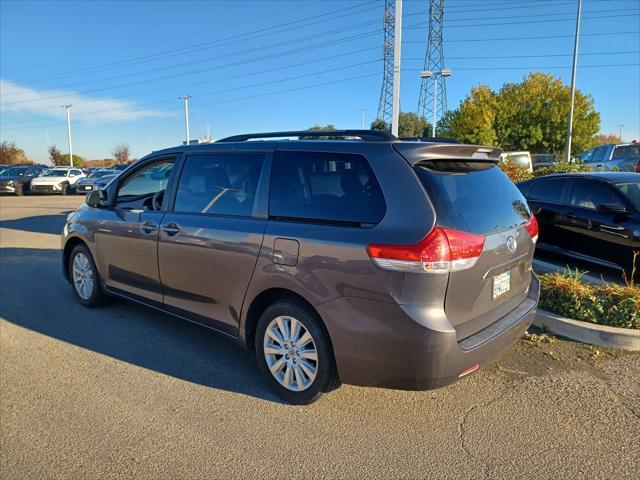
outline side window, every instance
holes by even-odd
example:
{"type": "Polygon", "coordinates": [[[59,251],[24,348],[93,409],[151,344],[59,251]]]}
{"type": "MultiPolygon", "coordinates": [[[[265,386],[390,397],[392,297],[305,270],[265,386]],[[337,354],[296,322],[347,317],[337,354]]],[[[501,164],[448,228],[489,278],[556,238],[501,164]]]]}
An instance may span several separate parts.
{"type": "Polygon", "coordinates": [[[298,219],[324,221],[374,224],[380,221],[385,214],[386,208],[380,187],[366,159],[360,155],[331,153],[289,152],[277,152],[273,164],[271,175],[270,198],[269,212],[271,216],[298,219]]]}
{"type": "Polygon", "coordinates": [[[629,145],[619,146],[615,147],[612,157],[613,159],[617,159],[635,156],[640,156],[640,144],[629,145]]]}
{"type": "Polygon", "coordinates": [[[570,201],[572,206],[595,210],[598,205],[607,204],[615,204],[622,203],[620,198],[616,192],[608,185],[602,182],[584,179],[578,179],[573,181],[573,186],[570,201]]]}
{"type": "Polygon", "coordinates": [[[146,205],[136,204],[137,201],[146,200],[157,192],[165,189],[169,180],[174,163],[174,159],[167,159],[149,165],[136,172],[131,176],[125,179],[118,192],[116,203],[120,206],[126,205],[133,208],[143,207],[146,205]]]}
{"type": "Polygon", "coordinates": [[[77,176],[82,174],[81,170],[73,169],[70,171],[70,176],[77,176]]]}
{"type": "Polygon", "coordinates": [[[605,156],[607,149],[607,147],[599,147],[594,150],[594,152],[593,156],[591,160],[593,162],[600,162],[605,160],[605,156]]]}
{"type": "Polygon", "coordinates": [[[248,216],[252,214],[256,191],[263,164],[264,156],[260,154],[245,154],[219,154],[195,155],[187,157],[179,182],[173,211],[180,213],[220,214],[225,215],[248,216]]]}
{"type": "Polygon", "coordinates": [[[538,201],[552,203],[562,203],[563,191],[566,184],[566,180],[550,179],[548,180],[540,180],[534,183],[530,193],[530,199],[538,201]]]}

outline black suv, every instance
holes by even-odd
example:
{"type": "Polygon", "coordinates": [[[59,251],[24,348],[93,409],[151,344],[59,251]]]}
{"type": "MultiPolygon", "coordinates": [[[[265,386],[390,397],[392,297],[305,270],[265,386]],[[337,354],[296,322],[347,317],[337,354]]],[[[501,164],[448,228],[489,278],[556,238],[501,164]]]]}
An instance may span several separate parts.
{"type": "Polygon", "coordinates": [[[63,271],[80,303],[93,308],[109,294],[127,298],[222,332],[253,351],[268,382],[282,398],[294,403],[309,403],[341,383],[409,389],[431,389],[454,382],[497,357],[524,333],[533,317],[538,298],[538,284],[531,267],[538,226],[520,192],[497,166],[500,148],[400,140],[384,132],[357,130],[324,132],[283,132],[230,137],[211,144],[182,146],[153,153],[133,164],[104,189],[90,192],[84,205],[69,217],[63,233],[63,271]]]}

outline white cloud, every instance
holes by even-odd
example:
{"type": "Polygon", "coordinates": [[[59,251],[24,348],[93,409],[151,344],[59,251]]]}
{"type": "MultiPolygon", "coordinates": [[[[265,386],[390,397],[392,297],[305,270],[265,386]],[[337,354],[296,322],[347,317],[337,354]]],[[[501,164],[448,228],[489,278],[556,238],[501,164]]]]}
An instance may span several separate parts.
{"type": "Polygon", "coordinates": [[[60,118],[64,118],[66,114],[64,109],[59,106],[67,103],[73,105],[72,110],[73,118],[89,123],[125,121],[151,117],[158,117],[170,115],[168,112],[138,108],[135,103],[128,102],[110,98],[91,98],[71,91],[57,90],[37,90],[4,80],[0,80],[0,109],[1,113],[37,114],[60,118]]]}

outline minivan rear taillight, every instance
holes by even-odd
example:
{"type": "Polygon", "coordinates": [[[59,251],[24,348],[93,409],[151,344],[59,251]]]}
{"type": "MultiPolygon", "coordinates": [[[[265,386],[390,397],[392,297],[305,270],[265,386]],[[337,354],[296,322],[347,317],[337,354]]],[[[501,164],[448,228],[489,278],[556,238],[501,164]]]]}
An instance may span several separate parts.
{"type": "Polygon", "coordinates": [[[532,212],[529,219],[526,223],[525,227],[529,233],[534,243],[536,243],[538,238],[539,228],[537,220],[534,214],[532,212]]]}
{"type": "Polygon", "coordinates": [[[378,267],[388,270],[424,273],[447,273],[453,271],[463,270],[474,266],[483,250],[485,238],[483,235],[478,235],[440,227],[435,227],[425,238],[416,244],[410,245],[394,245],[370,244],[367,248],[368,253],[378,267]]]}

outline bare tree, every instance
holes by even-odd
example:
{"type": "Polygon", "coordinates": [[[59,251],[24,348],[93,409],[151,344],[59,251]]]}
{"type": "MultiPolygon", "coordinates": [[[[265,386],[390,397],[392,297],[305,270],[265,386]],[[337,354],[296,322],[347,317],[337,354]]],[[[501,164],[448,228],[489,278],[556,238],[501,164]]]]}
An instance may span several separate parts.
{"type": "Polygon", "coordinates": [[[65,160],[62,154],[55,144],[48,147],[49,158],[54,166],[59,166],[64,165],[65,160]]]}
{"type": "Polygon", "coordinates": [[[115,146],[112,154],[114,158],[118,164],[125,164],[129,162],[130,158],[130,151],[129,146],[125,143],[120,143],[115,146]]]}

